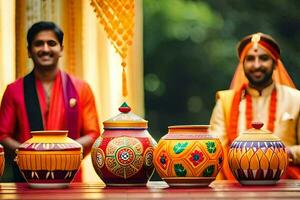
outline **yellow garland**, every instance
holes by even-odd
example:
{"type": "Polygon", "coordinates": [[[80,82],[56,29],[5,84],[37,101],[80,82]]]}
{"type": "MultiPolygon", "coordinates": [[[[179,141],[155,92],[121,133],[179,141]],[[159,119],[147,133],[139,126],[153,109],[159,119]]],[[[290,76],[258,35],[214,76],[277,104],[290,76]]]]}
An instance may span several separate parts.
{"type": "Polygon", "coordinates": [[[134,0],[91,0],[91,5],[94,7],[94,11],[99,19],[104,28],[116,51],[120,55],[122,59],[122,63],[121,64],[123,68],[122,73],[122,94],[125,98],[127,96],[126,73],[125,67],[127,66],[126,59],[128,54],[129,46],[133,44],[134,26],[134,0]]]}

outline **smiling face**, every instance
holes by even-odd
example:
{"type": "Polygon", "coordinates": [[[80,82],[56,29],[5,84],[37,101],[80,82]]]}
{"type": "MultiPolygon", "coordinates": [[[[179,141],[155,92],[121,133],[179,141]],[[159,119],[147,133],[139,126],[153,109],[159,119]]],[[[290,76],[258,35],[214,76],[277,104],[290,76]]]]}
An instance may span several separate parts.
{"type": "Polygon", "coordinates": [[[249,81],[250,85],[251,85],[255,88],[259,88],[263,89],[269,85],[273,82],[272,77],[273,71],[275,67],[275,62],[269,54],[262,48],[258,46],[257,48],[252,47],[248,52],[245,57],[244,62],[244,69],[245,75],[249,81]]]}
{"type": "Polygon", "coordinates": [[[39,32],[34,38],[28,50],[29,57],[32,58],[32,59],[34,63],[34,67],[39,69],[40,70],[53,70],[57,68],[58,66],[58,61],[61,56],[62,56],[63,50],[63,46],[61,46],[54,32],[50,30],[46,30],[39,32]]]}

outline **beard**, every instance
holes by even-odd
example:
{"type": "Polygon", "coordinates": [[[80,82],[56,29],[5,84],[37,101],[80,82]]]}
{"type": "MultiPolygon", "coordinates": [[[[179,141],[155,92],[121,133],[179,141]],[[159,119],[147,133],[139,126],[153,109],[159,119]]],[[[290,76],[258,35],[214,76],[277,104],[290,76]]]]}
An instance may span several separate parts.
{"type": "Polygon", "coordinates": [[[251,73],[245,73],[245,77],[246,76],[248,80],[251,85],[260,87],[268,85],[272,79],[273,71],[273,69],[269,71],[262,70],[258,70],[261,71],[264,75],[263,74],[262,78],[256,78],[253,74],[253,73],[249,72],[251,73]]]}

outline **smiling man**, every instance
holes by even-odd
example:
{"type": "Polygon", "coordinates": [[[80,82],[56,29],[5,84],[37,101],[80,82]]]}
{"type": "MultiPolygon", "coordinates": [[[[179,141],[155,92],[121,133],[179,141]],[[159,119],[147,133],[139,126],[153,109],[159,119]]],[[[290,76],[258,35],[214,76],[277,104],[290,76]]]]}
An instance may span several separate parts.
{"type": "Polygon", "coordinates": [[[32,72],[25,76],[8,85],[2,99],[0,111],[0,142],[4,145],[5,149],[6,164],[4,174],[2,181],[25,181],[20,175],[16,165],[13,161],[15,155],[15,151],[20,144],[31,138],[30,131],[41,130],[69,130],[68,136],[83,145],[84,154],[88,152],[95,139],[99,136],[99,126],[94,97],[90,88],[87,83],[68,74],[58,68],[58,64],[59,60],[63,54],[63,32],[57,25],[51,22],[42,21],[32,25],[27,34],[28,54],[34,64],[32,72]]]}
{"type": "MultiPolygon", "coordinates": [[[[296,90],[280,59],[280,50],[278,44],[271,36],[261,33],[257,33],[246,37],[238,44],[238,54],[240,61],[231,84],[231,90],[219,91],[217,94],[217,101],[211,117],[211,131],[221,139],[223,145],[226,150],[225,159],[227,156],[227,152],[231,144],[236,137],[247,129],[252,128],[252,122],[255,121],[263,122],[263,128],[272,132],[282,140],[288,149],[289,157],[291,162],[286,174],[286,178],[300,178],[300,169],[299,171],[300,160],[300,91],[296,90]]],[[[224,165],[219,177],[225,179],[234,179],[231,173],[226,158],[224,165]]]]}

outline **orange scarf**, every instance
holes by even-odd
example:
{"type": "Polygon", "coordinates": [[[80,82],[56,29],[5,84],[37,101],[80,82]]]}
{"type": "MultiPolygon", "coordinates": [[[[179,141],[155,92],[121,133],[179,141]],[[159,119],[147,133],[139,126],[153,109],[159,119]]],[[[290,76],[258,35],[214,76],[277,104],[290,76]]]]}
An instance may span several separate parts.
{"type": "MultiPolygon", "coordinates": [[[[243,95],[245,94],[246,102],[246,125],[247,129],[253,128],[252,127],[252,122],[253,118],[252,114],[252,99],[251,95],[247,93],[246,88],[249,87],[245,83],[241,88],[241,89],[236,92],[233,99],[230,115],[230,124],[227,131],[229,135],[229,143],[230,145],[233,141],[238,135],[237,131],[238,129],[239,108],[240,102],[243,95]]],[[[272,132],[274,131],[274,124],[276,116],[276,112],[277,94],[275,86],[272,92],[269,109],[269,113],[268,124],[267,129],[272,132]]]]}
{"type": "Polygon", "coordinates": [[[36,79],[36,83],[38,96],[41,108],[42,115],[44,127],[45,130],[64,130],[67,128],[66,125],[65,116],[64,101],[62,92],[62,89],[61,72],[57,73],[57,74],[53,84],[53,86],[50,99],[49,108],[48,107],[46,101],[46,95],[44,89],[40,80],[36,79]]]}

